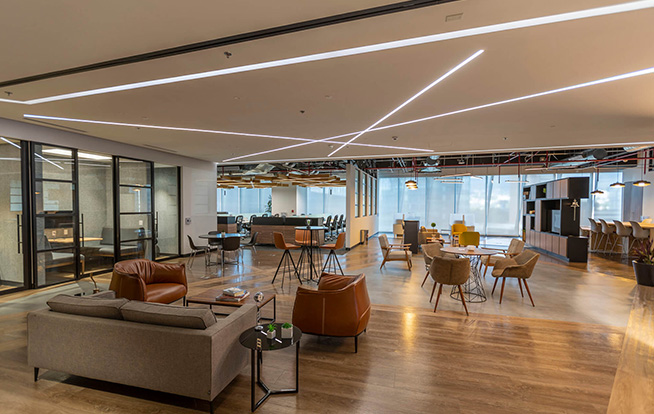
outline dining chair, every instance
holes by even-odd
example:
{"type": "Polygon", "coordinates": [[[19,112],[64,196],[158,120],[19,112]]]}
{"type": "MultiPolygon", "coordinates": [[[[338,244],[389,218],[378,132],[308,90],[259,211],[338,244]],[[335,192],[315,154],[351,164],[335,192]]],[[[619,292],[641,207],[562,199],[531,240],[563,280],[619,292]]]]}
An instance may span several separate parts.
{"type": "MultiPolygon", "coordinates": [[[[335,243],[328,244],[324,244],[319,248],[329,250],[328,255],[321,273],[327,273],[336,274],[336,265],[343,276],[344,273],[338,260],[338,258],[335,252],[337,250],[343,249],[345,245],[345,233],[340,233],[335,242],[335,243]]],[[[318,282],[320,284],[320,278],[318,282]]]]}
{"type": "Polygon", "coordinates": [[[241,247],[250,247],[256,254],[256,244],[258,239],[259,233],[260,232],[255,232],[252,234],[249,242],[242,245],[241,247]]]}
{"type": "MultiPolygon", "coordinates": [[[[485,277],[489,266],[493,266],[494,267],[498,260],[506,258],[510,258],[519,255],[524,249],[525,243],[522,239],[513,238],[510,242],[509,246],[506,250],[498,249],[502,252],[491,256],[483,256],[482,261],[485,267],[483,276],[485,277]]],[[[491,250],[496,250],[494,249],[488,249],[491,250]]]]}
{"type": "Polygon", "coordinates": [[[630,221],[630,222],[632,229],[632,234],[635,240],[639,242],[639,244],[642,244],[644,240],[649,239],[650,235],[650,230],[648,229],[643,229],[639,222],[634,221],[630,221]]]}
{"type": "Polygon", "coordinates": [[[221,260],[221,269],[224,273],[225,257],[225,252],[236,252],[236,261],[237,267],[240,263],[239,256],[238,252],[240,251],[240,237],[236,236],[234,237],[226,237],[223,241],[222,246],[220,250],[221,260]]]}
{"type": "Polygon", "coordinates": [[[521,296],[524,297],[522,286],[523,282],[528,294],[533,307],[535,307],[526,279],[530,278],[540,255],[530,250],[526,250],[513,258],[502,259],[498,260],[491,274],[496,278],[491,294],[492,295],[500,278],[503,278],[502,283],[500,299],[499,303],[502,303],[504,289],[506,278],[517,278],[520,289],[521,296]]]}
{"type": "Polygon", "coordinates": [[[332,217],[330,214],[325,221],[324,224],[325,234],[327,237],[328,233],[330,237],[331,235],[331,225],[332,217]]]}
{"type": "Polygon", "coordinates": [[[410,271],[412,267],[412,252],[409,250],[411,245],[409,244],[390,244],[386,234],[381,234],[379,237],[380,246],[382,251],[383,259],[380,269],[384,266],[386,262],[391,261],[405,261],[410,271]]]}
{"type": "Polygon", "coordinates": [[[598,247],[601,242],[603,238],[603,234],[601,230],[601,225],[592,218],[588,218],[590,224],[590,228],[591,238],[592,242],[590,247],[590,251],[593,252],[598,250],[598,247]]]}
{"type": "Polygon", "coordinates": [[[649,218],[645,218],[647,219],[643,219],[642,222],[644,224],[651,224],[653,219],[649,218]]]}
{"type": "Polygon", "coordinates": [[[190,235],[187,235],[190,247],[192,252],[187,261],[187,266],[192,266],[194,260],[197,253],[205,253],[205,266],[208,265],[210,249],[209,246],[197,246],[194,242],[190,235]]]}
{"type": "Polygon", "coordinates": [[[462,286],[468,279],[470,275],[470,260],[467,258],[452,258],[435,256],[431,264],[429,273],[435,282],[430,299],[430,303],[437,286],[438,286],[438,292],[434,308],[434,312],[436,312],[439,301],[442,291],[443,285],[450,285],[458,287],[460,298],[465,309],[466,315],[469,315],[463,291],[462,286]]]}
{"type": "Polygon", "coordinates": [[[619,243],[622,248],[621,255],[624,251],[625,244],[623,244],[622,239],[623,241],[626,237],[627,254],[628,257],[630,252],[633,245],[634,240],[630,243],[629,239],[632,235],[632,228],[625,226],[621,221],[613,220],[616,228],[616,234],[620,241],[619,243]]]}
{"type": "Polygon", "coordinates": [[[297,267],[290,251],[293,250],[297,250],[301,248],[301,246],[295,244],[287,243],[286,242],[282,233],[278,232],[273,232],[273,238],[275,247],[280,250],[284,251],[279,263],[276,271],[271,283],[272,283],[273,285],[281,267],[282,271],[282,288],[283,286],[285,277],[288,272],[289,282],[291,279],[291,273],[294,273],[297,277],[300,283],[302,283],[297,267]]]}
{"type": "Polygon", "coordinates": [[[463,224],[459,223],[456,223],[451,226],[450,240],[452,245],[455,245],[451,242],[456,238],[457,240],[461,233],[467,231],[467,227],[463,224]]]}
{"type": "MultiPolygon", "coordinates": [[[[610,241],[612,235],[615,235],[616,230],[615,226],[611,226],[603,219],[599,219],[601,226],[602,232],[607,238],[605,246],[606,247],[610,241]]],[[[611,250],[604,249],[604,253],[613,253],[613,251],[618,240],[618,238],[614,236],[614,241],[610,249],[611,250]]]]}
{"type": "Polygon", "coordinates": [[[441,257],[443,254],[441,250],[442,247],[440,243],[429,243],[422,246],[422,250],[423,256],[425,262],[426,274],[421,285],[423,287],[430,273],[430,268],[434,257],[441,257]]]}

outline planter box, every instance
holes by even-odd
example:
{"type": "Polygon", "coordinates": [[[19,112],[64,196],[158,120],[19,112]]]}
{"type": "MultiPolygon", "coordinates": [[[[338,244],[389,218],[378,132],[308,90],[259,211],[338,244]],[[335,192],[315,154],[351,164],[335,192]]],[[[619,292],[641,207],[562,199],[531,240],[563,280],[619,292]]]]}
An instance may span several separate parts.
{"type": "Polygon", "coordinates": [[[654,286],[654,265],[651,265],[634,261],[632,261],[636,280],[639,285],[650,286],[654,286]]]}
{"type": "Polygon", "coordinates": [[[273,332],[267,331],[266,330],[266,334],[267,338],[272,340],[273,339],[276,337],[276,331],[271,331],[273,332]]]}
{"type": "Polygon", "coordinates": [[[293,337],[293,327],[289,328],[281,328],[281,338],[284,339],[292,339],[293,337]]]}

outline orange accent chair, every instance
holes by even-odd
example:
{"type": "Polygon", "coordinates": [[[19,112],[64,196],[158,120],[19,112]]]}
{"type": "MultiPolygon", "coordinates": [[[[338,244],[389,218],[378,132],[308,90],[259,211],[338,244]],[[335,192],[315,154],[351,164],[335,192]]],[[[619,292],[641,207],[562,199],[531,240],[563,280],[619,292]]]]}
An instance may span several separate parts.
{"type": "Polygon", "coordinates": [[[115,263],[109,289],[116,292],[116,297],[142,301],[169,304],[182,298],[185,303],[188,287],[184,264],[175,264],[159,263],[144,259],[133,259],[115,263]]]}
{"type": "Polygon", "coordinates": [[[292,323],[296,326],[305,334],[339,337],[355,337],[355,354],[358,350],[358,336],[366,330],[371,311],[371,304],[366,285],[365,275],[361,274],[357,276],[346,276],[323,273],[320,278],[317,291],[302,286],[298,287],[293,310],[292,323]]]}
{"type": "Polygon", "coordinates": [[[340,271],[341,275],[345,275],[338,260],[338,258],[334,251],[338,250],[343,249],[345,245],[345,233],[339,234],[335,243],[329,244],[324,244],[319,248],[329,250],[329,252],[324,266],[322,270],[323,274],[326,271],[336,274],[336,265],[340,271]]]}

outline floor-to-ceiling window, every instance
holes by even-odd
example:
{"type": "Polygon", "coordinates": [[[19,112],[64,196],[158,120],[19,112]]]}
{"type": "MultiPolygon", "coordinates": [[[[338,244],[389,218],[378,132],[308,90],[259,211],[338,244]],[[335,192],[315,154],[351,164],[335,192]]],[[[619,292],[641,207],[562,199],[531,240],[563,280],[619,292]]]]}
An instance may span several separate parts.
{"type": "Polygon", "coordinates": [[[82,151],[78,151],[80,232],[80,249],[84,262],[84,271],[87,275],[109,270],[113,267],[114,261],[113,195],[112,156],[107,154],[101,154],[82,151]]]}
{"type": "Polygon", "coordinates": [[[4,194],[0,199],[0,231],[2,235],[0,242],[0,260],[2,264],[0,268],[0,292],[5,292],[26,287],[27,283],[24,270],[25,237],[24,233],[23,180],[21,171],[23,166],[22,159],[22,145],[21,141],[0,137],[0,193],[4,194]]]}
{"type": "Polygon", "coordinates": [[[179,226],[180,222],[179,211],[179,168],[175,166],[154,163],[154,188],[155,194],[154,198],[155,214],[155,258],[161,258],[175,256],[179,254],[179,226]]]}
{"type": "Polygon", "coordinates": [[[269,188],[239,188],[225,189],[217,188],[217,211],[231,214],[248,216],[254,214],[259,215],[267,212],[268,204],[271,199],[272,190],[269,188]]]}
{"type": "Polygon", "coordinates": [[[119,260],[142,258],[152,259],[153,245],[152,179],[152,162],[122,158],[118,158],[119,195],[118,202],[119,242],[120,240],[119,260]]]}
{"type": "Polygon", "coordinates": [[[35,260],[35,283],[38,288],[73,279],[84,270],[85,257],[79,255],[77,215],[77,172],[75,168],[75,152],[70,149],[39,144],[34,144],[32,161],[33,173],[33,186],[34,224],[33,237],[36,245],[35,260]]]}

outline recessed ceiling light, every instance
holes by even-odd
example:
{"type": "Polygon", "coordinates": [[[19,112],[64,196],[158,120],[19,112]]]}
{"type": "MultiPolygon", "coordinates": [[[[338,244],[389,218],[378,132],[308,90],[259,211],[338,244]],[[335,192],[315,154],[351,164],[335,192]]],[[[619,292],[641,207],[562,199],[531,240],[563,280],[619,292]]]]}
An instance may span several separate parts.
{"type": "Polygon", "coordinates": [[[271,61],[184,75],[94,89],[23,101],[0,99],[0,102],[23,104],[35,104],[115,92],[168,84],[264,69],[350,56],[442,41],[518,29],[621,13],[646,9],[654,7],[654,0],[640,0],[624,3],[558,14],[527,19],[424,36],[333,51],[271,61]]]}
{"type": "Polygon", "coordinates": [[[367,128],[350,139],[328,155],[330,157],[361,136],[394,114],[429,90],[433,87],[441,82],[483,53],[483,49],[476,52],[453,68],[438,78],[400,105],[367,128]]]}

